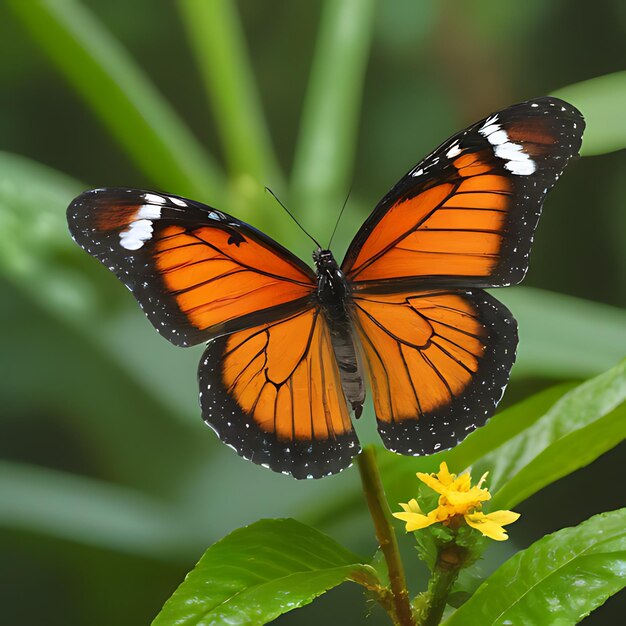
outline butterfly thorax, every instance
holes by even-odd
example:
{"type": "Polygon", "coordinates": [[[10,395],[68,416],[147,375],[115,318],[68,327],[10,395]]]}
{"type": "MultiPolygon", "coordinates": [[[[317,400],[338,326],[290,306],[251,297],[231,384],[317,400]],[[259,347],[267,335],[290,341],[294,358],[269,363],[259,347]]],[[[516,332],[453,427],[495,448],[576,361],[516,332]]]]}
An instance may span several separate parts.
{"type": "Polygon", "coordinates": [[[330,250],[317,250],[312,254],[316,265],[317,281],[317,298],[325,312],[328,318],[338,322],[344,320],[348,323],[348,316],[346,308],[347,299],[349,292],[349,288],[347,280],[343,272],[339,267],[330,250]]]}
{"type": "Polygon", "coordinates": [[[360,357],[357,349],[348,307],[350,291],[350,287],[347,279],[334,258],[331,251],[318,249],[313,254],[313,258],[316,265],[317,283],[316,297],[324,314],[330,333],[333,348],[339,369],[343,391],[357,418],[360,416],[365,395],[360,357]]]}

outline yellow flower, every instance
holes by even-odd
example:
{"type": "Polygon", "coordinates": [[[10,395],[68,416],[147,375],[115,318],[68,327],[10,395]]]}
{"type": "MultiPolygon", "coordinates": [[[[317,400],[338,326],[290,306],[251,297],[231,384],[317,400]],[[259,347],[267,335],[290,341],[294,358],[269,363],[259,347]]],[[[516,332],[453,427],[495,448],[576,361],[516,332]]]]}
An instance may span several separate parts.
{"type": "Polygon", "coordinates": [[[416,473],[419,479],[440,495],[437,508],[427,514],[423,513],[415,499],[400,504],[404,512],[392,514],[406,523],[406,532],[412,532],[440,522],[452,528],[458,528],[463,522],[476,529],[489,538],[499,541],[507,540],[508,536],[503,527],[519,519],[519,514],[511,511],[497,511],[487,514],[481,512],[482,503],[490,499],[492,494],[482,486],[487,476],[487,472],[482,476],[477,485],[471,487],[471,478],[469,472],[458,476],[449,472],[447,464],[443,462],[437,475],[421,473],[416,473]]]}

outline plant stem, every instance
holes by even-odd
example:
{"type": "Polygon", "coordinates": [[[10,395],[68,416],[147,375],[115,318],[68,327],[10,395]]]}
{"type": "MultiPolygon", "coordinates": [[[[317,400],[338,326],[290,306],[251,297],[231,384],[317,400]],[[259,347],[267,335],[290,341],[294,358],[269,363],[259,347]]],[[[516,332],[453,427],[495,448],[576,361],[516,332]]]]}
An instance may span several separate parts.
{"type": "Polygon", "coordinates": [[[447,603],[447,598],[453,584],[454,584],[466,555],[464,549],[453,544],[442,549],[439,553],[437,562],[431,576],[428,589],[429,599],[427,613],[423,626],[435,626],[439,625],[447,603]]]}
{"type": "Polygon", "coordinates": [[[402,626],[415,626],[409,599],[404,571],[398,548],[396,537],[391,522],[391,515],[385,495],[376,461],[375,451],[372,446],[367,446],[358,457],[358,462],[364,494],[374,523],[377,538],[388,568],[391,590],[393,595],[394,615],[396,623],[402,626]]]}

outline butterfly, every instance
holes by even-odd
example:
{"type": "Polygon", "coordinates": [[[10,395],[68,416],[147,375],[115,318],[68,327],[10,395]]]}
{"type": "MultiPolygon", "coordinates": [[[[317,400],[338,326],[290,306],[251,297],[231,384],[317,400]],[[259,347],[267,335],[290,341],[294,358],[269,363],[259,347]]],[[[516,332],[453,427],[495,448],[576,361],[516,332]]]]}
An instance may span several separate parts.
{"type": "Polygon", "coordinates": [[[361,449],[350,416],[360,417],[365,397],[365,379],[369,380],[380,438],[390,451],[407,455],[427,455],[456,445],[492,415],[506,387],[516,353],[518,325],[509,310],[483,289],[520,283],[527,271],[532,240],[546,194],[579,150],[585,124],[579,110],[555,97],[543,97],[518,104],[493,114],[451,137],[411,170],[382,199],[354,237],[340,266],[329,249],[313,251],[315,270],[261,231],[219,210],[182,197],[159,192],[112,188],[87,191],[71,202],[66,215],[74,241],[108,267],[129,288],[158,332],[178,347],[208,342],[198,370],[202,415],[221,440],[246,459],[297,478],[317,478],[336,473],[349,466],[361,449]]]}

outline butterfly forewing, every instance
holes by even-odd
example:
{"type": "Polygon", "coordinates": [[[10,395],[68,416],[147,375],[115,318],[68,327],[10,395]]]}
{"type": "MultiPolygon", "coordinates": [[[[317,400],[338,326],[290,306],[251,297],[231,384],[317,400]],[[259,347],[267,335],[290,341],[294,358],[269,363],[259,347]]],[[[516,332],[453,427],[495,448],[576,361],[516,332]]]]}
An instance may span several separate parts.
{"type": "Polygon", "coordinates": [[[382,200],[355,237],[342,264],[342,269],[350,279],[362,287],[384,282],[387,289],[393,281],[417,283],[425,279],[430,284],[479,287],[496,287],[520,282],[528,268],[530,247],[545,196],[580,148],[584,122],[579,112],[570,105],[555,98],[541,98],[514,106],[488,117],[449,139],[403,177],[382,200]]]}
{"type": "Polygon", "coordinates": [[[128,189],[98,189],[81,194],[67,209],[70,230],[77,243],[107,266],[122,280],[135,296],[149,319],[160,333],[175,344],[184,346],[196,344],[221,334],[284,316],[301,308],[315,288],[315,276],[308,266],[277,243],[247,224],[205,205],[175,196],[128,189]]]}

